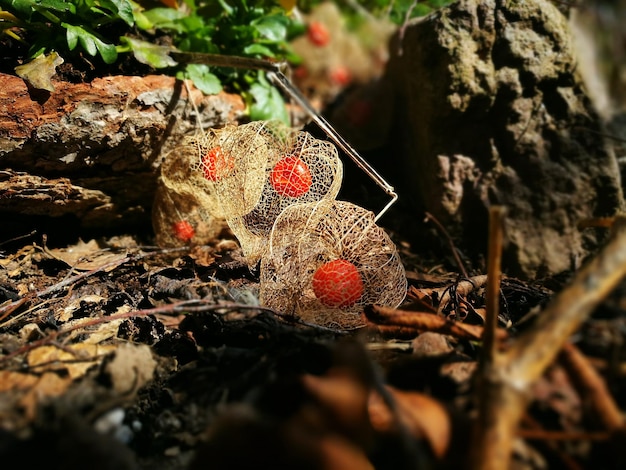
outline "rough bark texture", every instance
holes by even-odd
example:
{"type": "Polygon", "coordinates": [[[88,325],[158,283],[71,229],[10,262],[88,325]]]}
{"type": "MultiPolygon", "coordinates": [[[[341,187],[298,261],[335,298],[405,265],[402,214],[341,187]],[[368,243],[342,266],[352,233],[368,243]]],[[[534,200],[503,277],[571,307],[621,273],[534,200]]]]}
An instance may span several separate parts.
{"type": "MultiPolygon", "coordinates": [[[[55,83],[56,91],[52,93],[29,90],[22,79],[0,73],[0,167],[4,169],[0,174],[0,215],[13,223],[2,228],[5,236],[22,233],[29,228],[41,227],[42,221],[52,219],[75,222],[79,228],[95,230],[128,226],[150,226],[150,211],[157,181],[159,165],[163,158],[179,144],[184,135],[194,132],[197,126],[195,115],[183,83],[166,76],[129,77],[122,76],[102,78],[86,84],[55,83]]],[[[235,119],[245,108],[239,96],[223,94],[207,97],[191,86],[193,100],[200,111],[204,126],[220,126],[235,119]]]]}
{"type": "Polygon", "coordinates": [[[504,266],[510,273],[525,276],[554,273],[570,268],[573,261],[585,256],[597,243],[594,233],[581,233],[576,226],[582,219],[613,214],[623,207],[618,168],[612,151],[598,134],[602,129],[582,86],[566,18],[550,2],[539,0],[517,2],[497,0],[462,0],[428,17],[411,24],[401,33],[401,41],[391,47],[401,48],[403,54],[393,54],[388,75],[396,90],[396,135],[415,199],[447,225],[472,249],[487,239],[487,209],[492,203],[508,206],[507,236],[509,243],[504,254],[504,266]]]}

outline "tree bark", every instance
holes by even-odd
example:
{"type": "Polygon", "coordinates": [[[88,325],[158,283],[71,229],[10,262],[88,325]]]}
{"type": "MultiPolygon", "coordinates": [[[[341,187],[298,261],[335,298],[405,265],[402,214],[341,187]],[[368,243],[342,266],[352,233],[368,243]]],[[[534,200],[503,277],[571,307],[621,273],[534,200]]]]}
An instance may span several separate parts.
{"type": "Polygon", "coordinates": [[[0,238],[4,239],[36,229],[63,231],[74,223],[78,230],[95,231],[150,226],[150,214],[160,163],[180,142],[183,137],[197,130],[200,122],[206,127],[218,127],[241,116],[245,108],[241,96],[222,93],[207,97],[191,85],[167,76],[116,76],[96,79],[89,83],[54,82],[55,92],[29,89],[21,78],[0,73],[0,215],[13,222],[0,228],[0,238]],[[196,115],[194,105],[200,113],[200,121],[196,115]]]}

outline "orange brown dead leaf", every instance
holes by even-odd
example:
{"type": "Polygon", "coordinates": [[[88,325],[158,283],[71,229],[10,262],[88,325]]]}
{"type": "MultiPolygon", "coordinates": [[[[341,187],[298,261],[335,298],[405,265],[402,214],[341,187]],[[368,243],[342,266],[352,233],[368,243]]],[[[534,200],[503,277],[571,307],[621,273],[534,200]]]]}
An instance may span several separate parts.
{"type": "Polygon", "coordinates": [[[318,442],[318,449],[323,470],[343,470],[347,469],[356,470],[374,470],[374,467],[363,452],[348,441],[337,436],[332,435],[321,438],[318,442]]]}
{"type": "MultiPolygon", "coordinates": [[[[442,458],[446,452],[451,438],[451,423],[449,415],[443,406],[436,400],[422,393],[402,391],[388,386],[388,390],[397,404],[399,418],[415,439],[426,439],[436,457],[442,458]]],[[[368,405],[369,418],[374,430],[384,433],[394,432],[396,426],[394,416],[379,394],[371,393],[368,405]]]]}
{"type": "Polygon", "coordinates": [[[367,439],[363,430],[368,428],[367,407],[370,392],[366,386],[346,371],[338,369],[325,376],[304,375],[301,380],[304,387],[324,411],[327,418],[332,425],[343,432],[362,441],[367,439]]]}
{"type": "MultiPolygon", "coordinates": [[[[367,436],[373,431],[385,434],[395,434],[398,430],[396,418],[379,393],[369,388],[345,371],[339,369],[331,371],[331,375],[321,376],[304,375],[301,380],[306,390],[317,400],[319,405],[333,421],[336,429],[340,429],[355,442],[367,443],[374,435],[367,436]]],[[[396,403],[398,411],[398,418],[416,440],[426,439],[436,457],[442,458],[447,450],[451,435],[451,423],[447,411],[438,401],[423,394],[403,391],[387,386],[387,389],[396,403]]],[[[341,458],[348,454],[340,453],[341,458]]]]}

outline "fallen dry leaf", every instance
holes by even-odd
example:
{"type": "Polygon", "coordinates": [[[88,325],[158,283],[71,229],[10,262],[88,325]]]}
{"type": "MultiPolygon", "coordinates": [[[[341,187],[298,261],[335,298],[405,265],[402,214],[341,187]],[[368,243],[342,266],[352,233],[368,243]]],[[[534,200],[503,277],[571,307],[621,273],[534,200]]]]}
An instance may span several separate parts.
{"type": "Polygon", "coordinates": [[[321,461],[323,470],[374,470],[374,467],[365,454],[362,449],[358,448],[347,440],[336,435],[331,434],[323,437],[317,442],[317,446],[321,461]]]}
{"type": "MultiPolygon", "coordinates": [[[[439,402],[428,396],[415,392],[402,391],[388,386],[387,388],[395,400],[398,408],[399,417],[414,437],[418,439],[425,438],[433,451],[434,455],[440,458],[445,454],[451,439],[451,425],[450,418],[446,410],[439,402]]],[[[370,421],[375,430],[386,433],[395,431],[395,424],[393,415],[378,393],[371,393],[368,408],[370,421]]]]}
{"type": "Polygon", "coordinates": [[[115,350],[115,346],[111,345],[98,345],[82,343],[67,346],[63,349],[53,346],[44,346],[34,349],[27,355],[27,359],[30,369],[37,372],[66,370],[70,379],[73,380],[82,376],[92,367],[98,364],[103,356],[115,350]]]}
{"type": "Polygon", "coordinates": [[[72,301],[61,310],[57,312],[56,317],[57,321],[65,323],[72,319],[74,313],[80,309],[86,304],[90,304],[94,305],[104,301],[106,299],[98,295],[85,295],[85,296],[78,298],[73,299],[72,301]]]}
{"type": "Polygon", "coordinates": [[[37,382],[38,377],[34,375],[25,373],[2,370],[0,372],[0,392],[3,392],[17,390],[25,390],[33,386],[33,384],[37,382]]]}
{"type": "Polygon", "coordinates": [[[124,343],[117,346],[114,358],[106,367],[106,371],[110,376],[113,387],[116,392],[125,394],[136,391],[152,379],[156,366],[156,362],[152,356],[151,349],[148,345],[135,345],[128,343],[124,343]]]}
{"type": "Polygon", "coordinates": [[[70,267],[79,271],[89,271],[100,267],[118,260],[122,260],[127,254],[123,252],[112,252],[101,247],[96,240],[92,240],[85,242],[81,241],[74,245],[64,248],[46,249],[46,253],[56,259],[65,263],[70,267]]]}
{"type": "Polygon", "coordinates": [[[369,391],[364,384],[356,380],[354,376],[347,372],[340,369],[333,369],[325,376],[304,375],[301,380],[306,390],[314,397],[336,424],[344,431],[360,434],[367,423],[367,406],[369,391]]]}
{"type": "Polygon", "coordinates": [[[62,395],[68,388],[72,381],[71,377],[61,377],[57,374],[53,372],[47,372],[42,375],[24,395],[19,401],[19,405],[24,408],[27,419],[31,420],[35,418],[37,406],[46,398],[56,397],[62,395]]]}
{"type": "Polygon", "coordinates": [[[52,76],[56,75],[56,67],[64,62],[63,58],[59,56],[57,52],[52,52],[48,55],[42,54],[31,61],[23,65],[15,67],[15,71],[18,76],[28,82],[34,88],[46,90],[54,93],[55,89],[51,81],[52,76]]]}
{"type": "MultiPolygon", "coordinates": [[[[93,318],[79,318],[79,319],[67,321],[64,326],[66,330],[72,330],[67,337],[68,342],[74,341],[79,341],[83,343],[95,345],[117,336],[118,331],[120,324],[124,322],[124,319],[116,319],[112,320],[108,318],[106,322],[92,326],[93,318]]],[[[131,311],[130,307],[125,305],[116,310],[115,314],[119,314],[131,311]]]]}

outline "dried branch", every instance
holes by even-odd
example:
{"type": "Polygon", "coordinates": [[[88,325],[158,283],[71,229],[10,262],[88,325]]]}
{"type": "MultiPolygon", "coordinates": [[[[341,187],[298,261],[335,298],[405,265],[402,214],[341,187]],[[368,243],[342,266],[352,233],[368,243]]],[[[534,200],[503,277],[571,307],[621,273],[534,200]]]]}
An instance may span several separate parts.
{"type": "MultiPolygon", "coordinates": [[[[483,328],[479,326],[450,321],[444,317],[438,316],[431,313],[418,312],[401,310],[377,306],[367,306],[364,311],[368,326],[373,326],[376,328],[384,327],[379,331],[384,332],[391,331],[385,327],[393,326],[401,329],[402,333],[408,333],[410,327],[414,332],[414,336],[421,332],[427,331],[450,335],[460,338],[472,340],[480,340],[483,334],[483,328]]],[[[507,336],[506,330],[498,330],[498,338],[503,339],[507,336]]]]}
{"type": "Polygon", "coordinates": [[[548,365],[552,363],[562,346],[596,307],[613,289],[626,274],[626,221],[622,221],[617,228],[613,238],[590,263],[579,271],[570,285],[556,296],[539,317],[531,328],[521,335],[508,352],[506,360],[512,368],[509,375],[515,377],[518,384],[530,384],[539,378],[548,365]]]}
{"type": "Polygon", "coordinates": [[[487,405],[480,420],[486,426],[477,428],[471,461],[471,468],[485,470],[509,468],[512,445],[520,419],[526,407],[530,386],[554,360],[560,349],[571,335],[626,274],[626,223],[622,217],[615,225],[613,238],[590,263],[579,271],[570,285],[554,298],[532,326],[521,335],[508,351],[495,355],[490,374],[482,377],[483,385],[480,398],[487,405]]]}

